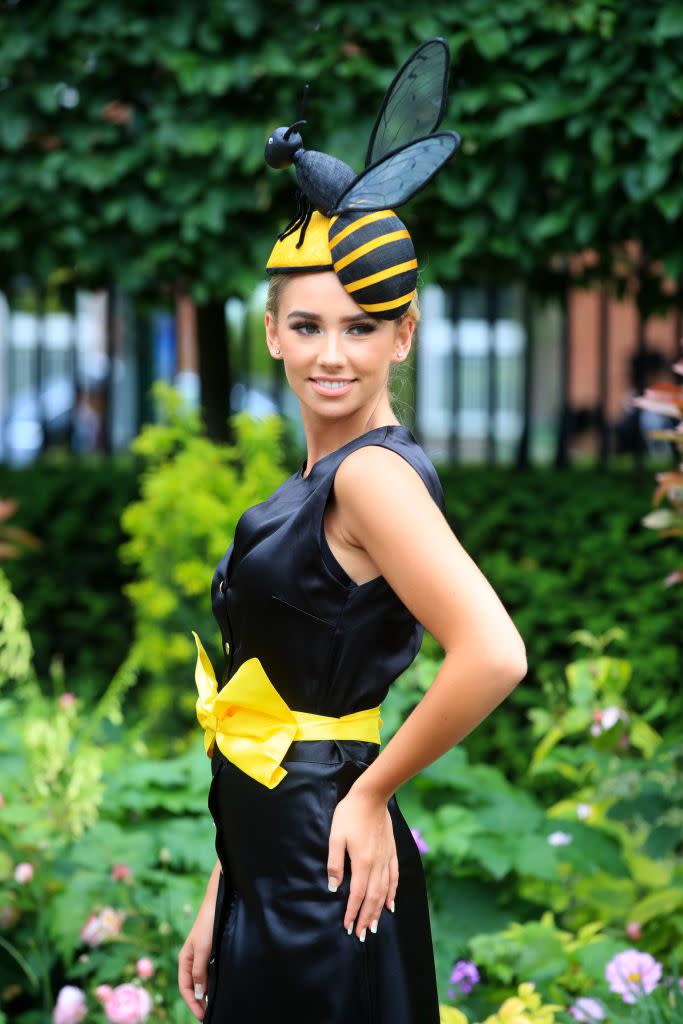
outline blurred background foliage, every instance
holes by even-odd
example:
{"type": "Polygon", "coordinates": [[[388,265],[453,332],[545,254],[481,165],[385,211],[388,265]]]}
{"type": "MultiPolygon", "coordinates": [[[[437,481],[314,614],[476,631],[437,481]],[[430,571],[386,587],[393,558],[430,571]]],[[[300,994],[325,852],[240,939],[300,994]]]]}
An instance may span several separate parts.
{"type": "Polygon", "coordinates": [[[277,227],[293,214],[293,177],[265,168],[264,143],[273,127],[295,121],[304,84],[311,84],[304,145],[341,155],[360,170],[373,120],[397,65],[428,35],[443,35],[452,49],[450,100],[444,124],[461,132],[464,146],[454,165],[410,205],[406,218],[430,279],[443,282],[527,277],[538,290],[554,289],[562,277],[559,260],[590,246],[599,256],[590,274],[624,282],[631,261],[622,244],[638,238],[656,260],[644,276],[639,301],[644,310],[672,301],[663,276],[677,280],[683,272],[679,225],[683,204],[678,175],[683,148],[683,60],[680,47],[683,21],[679,2],[627,3],[622,0],[495,0],[468,0],[430,12],[415,1],[391,8],[374,0],[359,4],[230,0],[193,7],[177,5],[153,12],[146,4],[67,0],[57,6],[41,1],[0,4],[0,287],[8,271],[29,270],[43,281],[54,271],[67,271],[61,285],[105,286],[115,273],[118,286],[135,294],[182,286],[200,303],[250,292],[255,271],[263,267],[277,227]]]}

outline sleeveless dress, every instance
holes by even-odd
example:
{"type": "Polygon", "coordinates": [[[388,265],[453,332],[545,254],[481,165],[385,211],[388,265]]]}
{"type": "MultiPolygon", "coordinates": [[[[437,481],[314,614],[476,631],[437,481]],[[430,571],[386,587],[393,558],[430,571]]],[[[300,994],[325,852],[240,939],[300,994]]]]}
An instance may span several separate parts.
{"type": "MultiPolygon", "coordinates": [[[[216,851],[223,870],[219,877],[204,1024],[439,1024],[439,1007],[426,884],[421,854],[394,795],[388,801],[400,869],[394,911],[382,908],[376,934],[367,929],[364,943],[342,926],[351,881],[351,861],[346,852],[343,882],[335,893],[328,891],[327,868],[330,829],[336,805],[380,751],[377,743],[355,740],[294,740],[281,763],[287,774],[274,789],[267,788],[228,760],[216,746],[212,754],[208,805],[216,827],[216,851]]],[[[237,523],[232,544],[217,566],[211,585],[212,608],[221,630],[225,660],[222,686],[246,659],[257,656],[270,679],[291,709],[338,717],[381,704],[392,682],[414,661],[425,631],[381,575],[359,585],[351,579],[331,552],[324,533],[323,514],[337,468],[346,455],[369,443],[389,448],[411,463],[444,514],[444,494],[432,463],[407,426],[395,424],[375,427],[318,460],[305,477],[306,462],[264,501],[247,509],[237,523]]]]}

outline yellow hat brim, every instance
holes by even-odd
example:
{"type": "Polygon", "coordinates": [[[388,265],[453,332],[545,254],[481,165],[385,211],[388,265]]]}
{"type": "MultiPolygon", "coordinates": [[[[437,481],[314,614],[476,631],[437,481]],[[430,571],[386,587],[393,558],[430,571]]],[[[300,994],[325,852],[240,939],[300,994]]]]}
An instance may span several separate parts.
{"type": "Polygon", "coordinates": [[[265,268],[269,273],[283,272],[293,272],[299,270],[333,270],[333,262],[329,244],[329,231],[331,220],[315,210],[307,227],[302,245],[297,248],[301,230],[296,229],[282,240],[275,243],[265,268]]]}

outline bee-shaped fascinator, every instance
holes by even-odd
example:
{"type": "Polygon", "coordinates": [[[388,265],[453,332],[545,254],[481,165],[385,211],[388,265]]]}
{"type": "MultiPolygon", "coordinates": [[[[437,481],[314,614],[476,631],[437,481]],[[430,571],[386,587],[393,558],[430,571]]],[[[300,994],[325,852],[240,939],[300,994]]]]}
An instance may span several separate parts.
{"type": "Polygon", "coordinates": [[[459,149],[460,137],[456,131],[436,131],[443,117],[447,99],[450,53],[446,41],[437,36],[422,43],[410,56],[390,83],[371,134],[363,170],[359,175],[344,162],[325,153],[304,149],[300,128],[307,122],[303,119],[273,132],[266,143],[265,160],[276,170],[294,164],[298,185],[298,213],[278,236],[266,267],[269,274],[334,270],[345,289],[366,313],[382,319],[396,320],[406,312],[416,291],[417,261],[409,231],[393,211],[418,193],[459,149]]]}

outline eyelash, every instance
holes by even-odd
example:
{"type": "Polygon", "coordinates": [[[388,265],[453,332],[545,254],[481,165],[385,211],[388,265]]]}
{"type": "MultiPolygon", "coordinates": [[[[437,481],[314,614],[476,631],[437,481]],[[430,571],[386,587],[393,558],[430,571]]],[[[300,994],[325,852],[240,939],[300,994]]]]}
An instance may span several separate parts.
{"type": "MultiPolygon", "coordinates": [[[[292,325],[293,330],[305,336],[312,336],[309,332],[301,330],[303,328],[311,328],[318,329],[318,325],[312,322],[301,321],[292,325]]],[[[376,329],[374,324],[367,322],[350,325],[350,330],[354,330],[356,328],[361,328],[362,333],[354,336],[363,336],[371,333],[376,329]]]]}

